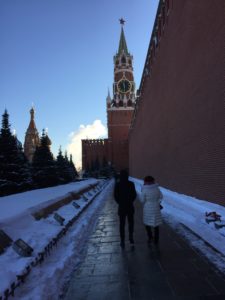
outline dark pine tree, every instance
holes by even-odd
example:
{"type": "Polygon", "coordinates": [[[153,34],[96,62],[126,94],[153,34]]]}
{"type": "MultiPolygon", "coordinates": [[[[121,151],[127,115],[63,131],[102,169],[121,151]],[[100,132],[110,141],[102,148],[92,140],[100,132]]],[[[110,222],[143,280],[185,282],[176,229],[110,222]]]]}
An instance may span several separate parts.
{"type": "Polygon", "coordinates": [[[70,158],[69,162],[72,174],[73,174],[74,179],[78,177],[78,173],[76,168],[73,162],[72,154],[70,154],[70,158]]]}
{"type": "Polygon", "coordinates": [[[61,147],[60,145],[59,151],[57,157],[56,164],[57,172],[60,185],[61,184],[69,182],[70,180],[68,173],[68,159],[65,158],[62,153],[61,147]]]}
{"type": "Polygon", "coordinates": [[[65,151],[65,158],[66,174],[66,178],[67,182],[71,182],[71,181],[75,180],[76,176],[75,172],[72,166],[71,167],[71,163],[68,158],[67,151],[65,151]]]}
{"type": "Polygon", "coordinates": [[[29,189],[32,183],[31,179],[30,166],[23,152],[22,145],[18,140],[11,132],[9,121],[9,116],[6,109],[2,117],[2,125],[0,133],[0,194],[1,196],[23,191],[29,189]]]}
{"type": "Polygon", "coordinates": [[[56,163],[54,159],[53,155],[50,150],[50,146],[49,139],[47,135],[44,130],[43,130],[39,147],[37,147],[33,157],[32,166],[32,172],[34,184],[39,188],[57,185],[58,183],[58,177],[56,163]]]}
{"type": "Polygon", "coordinates": [[[58,176],[59,183],[64,183],[65,181],[64,182],[64,177],[62,173],[64,173],[61,171],[63,171],[65,164],[65,160],[62,154],[61,147],[62,146],[60,146],[56,160],[56,168],[58,176]]]}

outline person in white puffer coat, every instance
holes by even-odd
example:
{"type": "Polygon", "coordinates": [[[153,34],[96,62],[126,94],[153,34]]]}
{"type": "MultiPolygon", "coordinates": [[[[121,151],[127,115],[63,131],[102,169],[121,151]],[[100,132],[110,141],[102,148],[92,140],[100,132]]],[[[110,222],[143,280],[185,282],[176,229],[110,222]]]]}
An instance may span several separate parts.
{"type": "Polygon", "coordinates": [[[157,183],[155,183],[155,179],[151,176],[146,176],[144,179],[144,184],[142,188],[141,195],[141,202],[143,205],[143,222],[145,226],[147,232],[148,238],[148,242],[151,243],[153,237],[152,230],[154,233],[154,243],[158,245],[159,237],[159,227],[162,223],[162,217],[160,209],[160,204],[161,200],[163,197],[157,183]]]}

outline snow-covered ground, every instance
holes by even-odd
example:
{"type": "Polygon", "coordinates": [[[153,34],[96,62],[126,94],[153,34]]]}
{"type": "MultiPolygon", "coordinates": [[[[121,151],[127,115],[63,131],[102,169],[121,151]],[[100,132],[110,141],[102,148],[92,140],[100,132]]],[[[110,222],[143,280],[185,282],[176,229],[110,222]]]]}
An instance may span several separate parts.
{"type": "MultiPolygon", "coordinates": [[[[32,217],[31,213],[56,201],[61,197],[71,192],[75,192],[91,184],[99,183],[101,185],[104,181],[90,179],[88,180],[55,187],[32,191],[0,198],[0,229],[4,230],[14,241],[20,237],[34,249],[34,251],[31,257],[20,257],[10,246],[0,257],[0,297],[4,292],[23,270],[46,245],[62,228],[54,218],[52,213],[48,218],[37,221],[32,217]]],[[[113,179],[106,186],[101,193],[94,192],[88,195],[89,200],[81,198],[75,202],[81,206],[78,209],[74,208],[71,203],[60,208],[56,211],[65,218],[65,224],[77,214],[93,199],[91,203],[68,230],[67,233],[52,250],[49,256],[46,257],[43,263],[34,267],[26,279],[25,283],[15,290],[15,295],[14,299],[27,299],[37,300],[58,299],[71,273],[77,266],[80,262],[85,252],[85,247],[88,237],[94,229],[97,219],[98,214],[113,189],[113,179]]],[[[164,198],[162,203],[163,207],[162,213],[165,221],[170,224],[173,228],[188,239],[193,246],[197,248],[213,262],[221,271],[225,273],[225,227],[220,229],[216,229],[213,222],[208,224],[205,220],[205,212],[215,211],[222,216],[221,220],[225,220],[225,207],[184,195],[178,194],[161,187],[164,198]],[[212,248],[205,244],[204,240],[213,247],[212,248]],[[216,248],[218,252],[214,251],[216,248]]],[[[143,181],[132,178],[139,194],[143,181]]]]}
{"type": "MultiPolygon", "coordinates": [[[[36,190],[0,198],[0,229],[9,235],[13,241],[22,238],[30,246],[34,249],[31,257],[21,257],[10,246],[0,257],[0,296],[3,296],[4,291],[14,282],[18,282],[16,275],[22,274],[25,269],[44,248],[60,231],[62,227],[54,218],[54,213],[49,215],[47,218],[37,221],[32,217],[31,213],[56,201],[70,192],[78,192],[82,189],[96,183],[101,187],[104,181],[93,179],[72,183],[65,185],[44,189],[36,190]]],[[[86,193],[87,198],[82,197],[75,202],[81,207],[76,209],[71,203],[58,209],[57,213],[61,215],[65,220],[65,224],[80,212],[90,202],[84,213],[80,215],[79,219],[70,227],[67,233],[52,250],[50,254],[41,265],[34,267],[26,279],[26,283],[15,290],[15,295],[14,299],[56,299],[56,295],[59,295],[63,287],[66,278],[79,262],[82,256],[84,245],[87,240],[88,236],[92,231],[95,223],[97,219],[96,215],[107,197],[108,187],[100,193],[97,189],[91,193],[86,193]]]]}
{"type": "MultiPolygon", "coordinates": [[[[191,244],[205,255],[210,261],[216,265],[219,270],[225,273],[225,226],[217,230],[215,226],[215,222],[206,223],[205,212],[215,212],[221,216],[221,222],[216,222],[219,224],[225,222],[225,207],[213,203],[177,193],[161,187],[159,188],[163,194],[163,198],[162,202],[163,208],[161,211],[165,221],[179,233],[189,240],[191,244]]],[[[133,178],[139,195],[144,181],[133,178]]]]}

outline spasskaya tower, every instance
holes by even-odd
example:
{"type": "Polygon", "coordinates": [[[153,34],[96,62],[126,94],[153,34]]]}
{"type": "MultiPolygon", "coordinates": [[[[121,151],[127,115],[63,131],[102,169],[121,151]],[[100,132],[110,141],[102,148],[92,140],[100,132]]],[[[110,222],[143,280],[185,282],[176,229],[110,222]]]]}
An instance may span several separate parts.
{"type": "Polygon", "coordinates": [[[136,96],[135,95],[135,85],[133,73],[133,56],[129,53],[124,32],[124,25],[125,21],[121,18],[120,20],[121,30],[118,50],[114,57],[114,80],[112,88],[113,97],[111,98],[109,91],[106,99],[107,115],[108,139],[88,140],[82,140],[82,166],[83,170],[89,169],[91,165],[93,165],[96,160],[101,164],[106,161],[115,171],[118,171],[129,168],[128,145],[128,136],[134,109],[136,96]]]}
{"type": "Polygon", "coordinates": [[[135,99],[135,85],[133,73],[133,57],[128,50],[124,32],[124,20],[120,18],[121,30],[119,45],[118,50],[114,58],[114,71],[113,94],[113,98],[107,97],[107,116],[108,134],[109,144],[111,144],[111,156],[112,164],[116,170],[127,169],[129,160],[128,155],[128,135],[130,127],[134,109],[135,99]]]}

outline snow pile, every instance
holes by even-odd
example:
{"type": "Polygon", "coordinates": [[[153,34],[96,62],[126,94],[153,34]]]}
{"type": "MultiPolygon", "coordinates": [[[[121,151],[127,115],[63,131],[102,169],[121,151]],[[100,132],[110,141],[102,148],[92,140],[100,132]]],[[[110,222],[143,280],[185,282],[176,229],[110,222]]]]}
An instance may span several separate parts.
{"type": "MultiPolygon", "coordinates": [[[[46,202],[51,203],[70,192],[78,192],[83,188],[98,182],[100,186],[103,182],[94,179],[88,180],[55,187],[32,191],[0,198],[0,229],[4,230],[14,241],[21,237],[34,251],[31,257],[20,257],[10,246],[0,257],[0,279],[0,296],[16,279],[16,275],[18,275],[32,262],[39,252],[43,251],[44,247],[58,234],[62,227],[54,218],[54,214],[50,214],[47,218],[36,221],[30,213],[35,207],[46,206],[46,202]]],[[[21,299],[44,299],[50,297],[54,297],[52,293],[55,295],[57,290],[59,294],[63,282],[62,277],[67,276],[80,260],[81,253],[89,232],[93,229],[94,222],[96,221],[96,214],[101,206],[106,197],[104,191],[97,196],[86,210],[73,225],[68,231],[66,236],[62,238],[56,248],[52,249],[53,255],[48,256],[43,266],[38,266],[34,268],[27,278],[28,283],[15,290],[16,298],[21,299]],[[54,276],[54,282],[52,288],[50,288],[50,281],[47,281],[54,276]],[[46,298],[46,292],[51,294],[46,298]],[[47,287],[45,282],[49,282],[47,287]]],[[[80,207],[76,208],[70,203],[58,209],[57,213],[65,219],[65,224],[80,212],[91,200],[98,191],[86,193],[86,198],[82,197],[75,201],[80,207]]]]}
{"type": "MultiPolygon", "coordinates": [[[[174,222],[183,224],[208,243],[220,253],[225,256],[225,227],[217,229],[214,222],[207,223],[205,217],[205,213],[214,211],[221,215],[221,220],[225,222],[225,207],[207,201],[196,199],[196,198],[180,194],[177,193],[164,188],[160,187],[160,189],[163,194],[163,207],[162,213],[166,220],[173,224],[174,222]]],[[[143,184],[143,180],[133,179],[132,180],[134,181],[139,195],[140,197],[141,189],[143,184]]]]}
{"type": "Polygon", "coordinates": [[[19,214],[26,213],[29,208],[31,209],[37,207],[41,208],[41,203],[44,207],[48,201],[49,204],[55,202],[59,198],[65,195],[70,192],[79,192],[83,188],[93,184],[97,183],[97,179],[91,179],[83,181],[70,183],[71,184],[59,185],[59,186],[40,189],[2,197],[0,197],[0,227],[2,222],[6,222],[8,218],[17,217],[19,214]]]}

